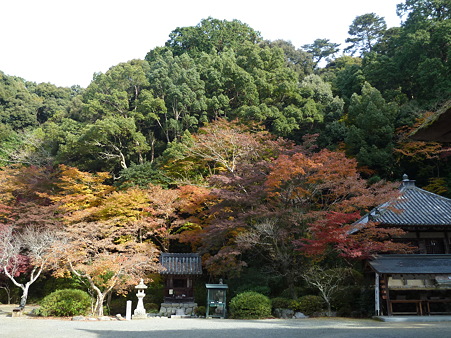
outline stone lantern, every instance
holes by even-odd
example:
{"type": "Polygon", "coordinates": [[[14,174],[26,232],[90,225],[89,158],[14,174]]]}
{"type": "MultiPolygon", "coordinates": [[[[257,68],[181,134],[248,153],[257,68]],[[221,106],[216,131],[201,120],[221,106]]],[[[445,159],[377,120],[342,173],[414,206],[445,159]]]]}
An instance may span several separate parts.
{"type": "Polygon", "coordinates": [[[140,283],[134,287],[137,289],[138,304],[134,312],[133,319],[142,319],[147,318],[147,316],[146,311],[144,307],[143,298],[145,297],[145,293],[144,290],[148,288],[147,287],[144,283],[142,278],[140,282],[140,283]]]}

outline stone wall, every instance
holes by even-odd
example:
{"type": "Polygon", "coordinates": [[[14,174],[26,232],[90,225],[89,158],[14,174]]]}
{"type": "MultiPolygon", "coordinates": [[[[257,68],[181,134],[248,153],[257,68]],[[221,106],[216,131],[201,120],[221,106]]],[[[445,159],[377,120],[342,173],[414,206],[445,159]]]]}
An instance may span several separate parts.
{"type": "Polygon", "coordinates": [[[197,303],[162,303],[160,309],[159,315],[162,316],[168,316],[174,315],[179,313],[181,312],[177,310],[183,310],[185,315],[189,316],[194,314],[194,309],[197,307],[197,303]]]}

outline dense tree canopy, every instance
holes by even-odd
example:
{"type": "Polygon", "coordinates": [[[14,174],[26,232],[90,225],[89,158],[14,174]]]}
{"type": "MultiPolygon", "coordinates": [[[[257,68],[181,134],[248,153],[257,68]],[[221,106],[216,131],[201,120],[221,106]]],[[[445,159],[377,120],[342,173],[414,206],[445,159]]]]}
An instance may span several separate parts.
{"type": "Polygon", "coordinates": [[[238,49],[242,43],[249,42],[255,44],[261,40],[260,33],[238,20],[229,21],[225,20],[219,20],[210,17],[202,20],[196,27],[180,27],[171,32],[169,36],[170,38],[166,43],[166,47],[169,47],[173,51],[176,56],[185,53],[196,56],[203,52],[207,53],[214,52],[220,53],[227,49],[238,49]]]}

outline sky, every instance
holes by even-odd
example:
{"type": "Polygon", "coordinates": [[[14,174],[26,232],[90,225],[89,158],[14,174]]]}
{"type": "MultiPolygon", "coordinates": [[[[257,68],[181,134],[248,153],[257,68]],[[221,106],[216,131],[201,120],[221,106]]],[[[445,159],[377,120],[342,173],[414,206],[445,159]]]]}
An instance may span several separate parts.
{"type": "Polygon", "coordinates": [[[195,26],[203,19],[210,17],[222,20],[239,20],[260,33],[264,39],[271,40],[281,39],[292,42],[296,49],[319,38],[328,38],[331,42],[344,44],[349,27],[357,16],[372,12],[385,19],[388,27],[400,26],[400,20],[396,15],[396,5],[403,0],[240,0],[217,1],[213,0],[12,0],[0,0],[0,70],[8,75],[17,76],[36,83],[49,82],[59,86],[88,86],[95,72],[105,72],[112,66],[134,59],[144,59],[147,52],[156,47],[164,45],[172,31],[178,27],[195,26]]]}

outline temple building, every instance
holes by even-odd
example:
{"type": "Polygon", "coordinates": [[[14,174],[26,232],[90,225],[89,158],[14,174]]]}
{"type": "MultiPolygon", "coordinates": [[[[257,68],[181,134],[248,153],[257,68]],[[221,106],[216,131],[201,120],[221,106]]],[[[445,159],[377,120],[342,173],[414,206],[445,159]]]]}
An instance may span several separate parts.
{"type": "Polygon", "coordinates": [[[196,253],[162,253],[160,256],[160,263],[164,269],[160,272],[165,278],[164,301],[161,305],[160,310],[160,314],[164,316],[169,316],[178,314],[185,315],[191,315],[197,306],[194,297],[194,279],[202,274],[201,256],[196,253]]]}
{"type": "Polygon", "coordinates": [[[384,204],[374,209],[356,224],[360,226],[371,220],[379,223],[378,227],[394,227],[403,229],[407,233],[400,238],[396,238],[395,241],[408,243],[415,248],[414,253],[401,255],[395,254],[376,255],[373,259],[369,261],[369,265],[375,274],[375,309],[376,315],[414,314],[421,315],[444,314],[451,313],[451,199],[438,195],[416,187],[415,183],[405,175],[400,189],[401,195],[393,204],[384,204]]]}

